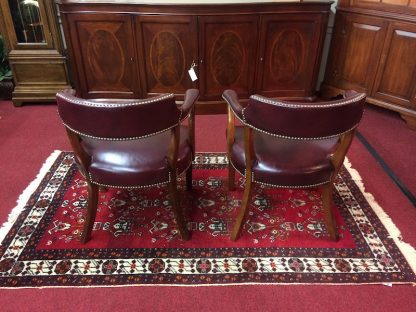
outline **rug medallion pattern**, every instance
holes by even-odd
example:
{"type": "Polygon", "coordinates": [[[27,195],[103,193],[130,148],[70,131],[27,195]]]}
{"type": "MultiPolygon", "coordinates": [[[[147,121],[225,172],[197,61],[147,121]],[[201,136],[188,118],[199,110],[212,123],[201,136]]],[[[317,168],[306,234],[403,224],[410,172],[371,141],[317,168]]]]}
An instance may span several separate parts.
{"type": "Polygon", "coordinates": [[[76,167],[72,153],[62,151],[29,200],[2,243],[0,251],[0,286],[14,287],[161,284],[193,285],[259,283],[308,283],[331,284],[388,283],[415,283],[416,278],[404,257],[345,168],[338,175],[334,195],[338,228],[341,238],[338,242],[330,242],[323,219],[320,189],[296,190],[273,189],[257,185],[253,191],[253,197],[240,239],[236,242],[229,241],[229,235],[243,192],[243,178],[238,179],[239,189],[233,193],[226,190],[227,160],[225,154],[203,153],[197,155],[194,163],[193,192],[185,192],[183,177],[180,182],[181,204],[185,209],[192,240],[185,242],[180,239],[173,221],[168,191],[165,185],[144,190],[109,190],[100,193],[99,207],[91,241],[83,246],[79,241],[84,221],[87,193],[86,184],[76,167]]]}

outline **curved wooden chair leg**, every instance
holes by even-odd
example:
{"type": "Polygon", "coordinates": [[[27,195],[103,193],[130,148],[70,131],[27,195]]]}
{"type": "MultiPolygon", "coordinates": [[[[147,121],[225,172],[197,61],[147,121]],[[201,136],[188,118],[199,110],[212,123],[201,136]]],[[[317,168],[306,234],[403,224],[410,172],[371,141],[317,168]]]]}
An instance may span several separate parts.
{"type": "Polygon", "coordinates": [[[186,174],[186,189],[187,191],[191,191],[192,189],[192,165],[187,169],[186,174]]]}
{"type": "Polygon", "coordinates": [[[228,187],[229,191],[234,191],[236,186],[235,185],[235,170],[233,166],[231,164],[229,160],[228,167],[228,187]]]}
{"type": "Polygon", "coordinates": [[[252,187],[251,176],[250,178],[246,178],[245,189],[243,196],[242,204],[234,225],[233,228],[231,235],[231,240],[233,241],[237,240],[241,230],[241,226],[245,216],[247,208],[250,202],[251,192],[251,185],[252,187]]]}
{"type": "Polygon", "coordinates": [[[175,221],[176,221],[179,233],[182,239],[187,240],[191,239],[190,238],[190,233],[187,228],[183,216],[183,212],[180,206],[180,203],[178,197],[176,176],[172,177],[172,181],[170,182],[169,183],[169,190],[171,195],[172,201],[172,205],[175,221]]]}
{"type": "Polygon", "coordinates": [[[328,183],[323,186],[322,194],[322,198],[324,211],[324,216],[326,225],[331,239],[335,241],[339,240],[339,236],[336,229],[335,220],[332,209],[333,198],[332,197],[332,183],[328,183]]]}
{"type": "Polygon", "coordinates": [[[88,184],[88,203],[87,212],[85,217],[85,221],[83,229],[83,232],[81,236],[81,243],[85,244],[85,243],[89,241],[91,237],[91,234],[94,223],[97,210],[99,190],[99,186],[89,183],[88,184]]]}

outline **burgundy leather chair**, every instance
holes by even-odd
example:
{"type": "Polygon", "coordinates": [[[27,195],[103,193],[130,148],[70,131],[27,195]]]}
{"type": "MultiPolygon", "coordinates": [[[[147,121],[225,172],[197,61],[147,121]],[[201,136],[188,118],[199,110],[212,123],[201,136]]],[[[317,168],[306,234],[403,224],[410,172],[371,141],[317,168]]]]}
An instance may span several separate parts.
{"type": "Polygon", "coordinates": [[[232,241],[237,239],[250,199],[252,182],[274,187],[287,188],[303,188],[323,186],[322,193],[325,223],[331,239],[337,240],[338,236],[332,211],[332,186],[354,136],[355,130],[362,116],[366,94],[348,91],[342,99],[327,102],[297,103],[270,99],[262,96],[256,95],[251,96],[245,109],[240,105],[236,93],[232,90],[227,90],[222,94],[228,105],[228,118],[227,137],[229,168],[229,189],[233,190],[235,186],[235,170],[245,177],[245,188],[242,204],[234,225],[231,235],[232,241]],[[241,122],[241,126],[235,125],[235,117],[241,122]]]}
{"type": "Polygon", "coordinates": [[[194,104],[198,97],[200,91],[191,89],[186,92],[184,101],[180,108],[177,108],[173,94],[166,94],[143,100],[86,100],[75,97],[72,89],[57,94],[58,112],[64,124],[80,170],[87,182],[89,192],[87,212],[81,242],[85,243],[90,239],[97,208],[99,187],[112,188],[145,188],[163,184],[168,184],[172,199],[173,213],[181,237],[186,240],[191,237],[185,224],[177,193],[177,176],[186,170],[186,186],[189,191],[192,187],[192,162],[194,154],[194,104]],[[189,116],[187,127],[180,124],[189,116]]]}

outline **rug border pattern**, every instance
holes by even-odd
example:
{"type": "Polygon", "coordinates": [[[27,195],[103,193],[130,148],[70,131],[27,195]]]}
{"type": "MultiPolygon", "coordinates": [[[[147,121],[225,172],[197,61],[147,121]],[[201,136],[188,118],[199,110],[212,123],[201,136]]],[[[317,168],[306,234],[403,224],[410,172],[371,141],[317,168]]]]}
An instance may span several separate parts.
{"type": "MultiPolygon", "coordinates": [[[[184,286],[195,283],[202,285],[213,283],[218,284],[230,284],[257,283],[252,281],[257,279],[259,284],[276,283],[302,283],[305,276],[309,282],[328,284],[381,283],[410,283],[405,277],[412,276],[415,283],[414,272],[406,268],[406,262],[393,244],[386,243],[379,238],[376,232],[361,232],[362,236],[374,257],[331,257],[297,257],[293,255],[282,257],[213,257],[199,258],[175,257],[143,257],[108,259],[91,258],[79,259],[43,259],[19,261],[19,258],[39,222],[43,217],[49,206],[48,204],[59,189],[64,176],[68,173],[72,163],[69,159],[73,153],[63,152],[57,159],[59,163],[51,176],[46,176],[41,183],[45,185],[35,202],[29,199],[28,206],[37,205],[27,213],[24,219],[16,220],[19,229],[10,231],[3,242],[0,251],[0,279],[22,279],[17,283],[23,287],[33,275],[38,284],[44,286],[54,282],[48,280],[53,276],[58,276],[69,285],[98,285],[109,279],[116,284],[156,284],[177,283],[184,286]],[[393,259],[400,259],[396,263],[393,259]],[[395,253],[390,255],[389,250],[395,253]],[[326,275],[321,273],[331,273],[326,275]]],[[[352,196],[346,183],[339,183],[336,188],[341,198],[349,200],[352,204],[349,208],[350,213],[357,223],[369,224],[369,220],[360,211],[358,202],[352,196]]],[[[195,167],[205,164],[226,166],[227,160],[223,153],[198,153],[195,162],[195,167]]],[[[398,231],[385,215],[382,221],[388,230],[394,229],[396,239],[392,238],[409,261],[409,253],[415,253],[414,247],[403,245],[398,231]]],[[[363,195],[379,214],[381,209],[364,189],[358,174],[347,161],[345,165],[363,195]]]]}

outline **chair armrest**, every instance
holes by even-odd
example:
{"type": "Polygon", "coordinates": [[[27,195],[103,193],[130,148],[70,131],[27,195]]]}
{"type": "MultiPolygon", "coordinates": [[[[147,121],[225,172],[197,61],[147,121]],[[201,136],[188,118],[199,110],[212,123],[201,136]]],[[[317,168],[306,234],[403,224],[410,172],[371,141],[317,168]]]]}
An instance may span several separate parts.
{"type": "Polygon", "coordinates": [[[185,97],[183,103],[180,107],[181,113],[181,118],[179,122],[181,122],[189,116],[188,123],[188,127],[189,143],[191,147],[193,158],[195,155],[195,112],[194,105],[199,96],[199,90],[195,89],[188,89],[185,94],[185,97]]]}
{"type": "Polygon", "coordinates": [[[182,119],[186,118],[188,116],[192,109],[195,103],[199,96],[199,90],[195,89],[188,89],[185,94],[185,97],[183,103],[180,107],[181,113],[182,111],[182,119]]]}
{"type": "Polygon", "coordinates": [[[222,96],[223,98],[229,105],[234,114],[241,120],[244,120],[242,112],[243,112],[243,108],[240,104],[239,101],[238,96],[234,90],[231,90],[229,89],[224,91],[222,96]]]}

